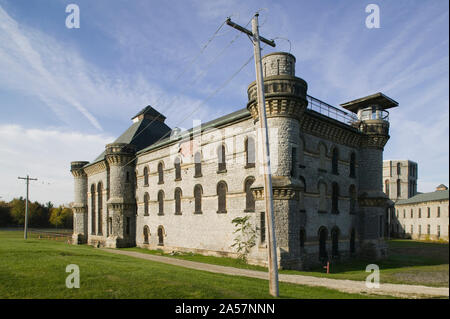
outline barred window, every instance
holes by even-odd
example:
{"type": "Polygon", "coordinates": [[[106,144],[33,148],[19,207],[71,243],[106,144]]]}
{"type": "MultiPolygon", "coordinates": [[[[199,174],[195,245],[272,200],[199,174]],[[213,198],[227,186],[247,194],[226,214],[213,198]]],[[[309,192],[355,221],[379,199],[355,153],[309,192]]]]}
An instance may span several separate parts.
{"type": "Polygon", "coordinates": [[[144,177],[144,186],[148,186],[149,185],[148,172],[148,167],[144,167],[144,173],[143,171],[144,177]]]}
{"type": "Polygon", "coordinates": [[[174,198],[175,196],[175,214],[180,215],[181,215],[181,202],[182,192],[180,188],[176,188],[175,191],[174,198]]]}
{"type": "Polygon", "coordinates": [[[227,188],[227,184],[223,181],[222,181],[217,184],[218,205],[218,213],[226,213],[226,200],[227,188]]]}
{"type": "Polygon", "coordinates": [[[195,185],[194,189],[195,207],[195,213],[202,213],[202,195],[203,191],[201,185],[195,185]]]}
{"type": "Polygon", "coordinates": [[[255,200],[251,190],[251,185],[253,184],[254,180],[254,178],[252,177],[248,177],[245,181],[244,185],[245,189],[246,197],[246,206],[245,211],[248,212],[254,212],[255,210],[255,200]]]}
{"type": "Polygon", "coordinates": [[[149,214],[149,194],[147,193],[145,193],[144,198],[144,216],[148,216],[149,214]]]}
{"type": "Polygon", "coordinates": [[[158,193],[158,202],[159,210],[158,214],[161,215],[165,214],[164,213],[164,193],[161,189],[158,193]]]}

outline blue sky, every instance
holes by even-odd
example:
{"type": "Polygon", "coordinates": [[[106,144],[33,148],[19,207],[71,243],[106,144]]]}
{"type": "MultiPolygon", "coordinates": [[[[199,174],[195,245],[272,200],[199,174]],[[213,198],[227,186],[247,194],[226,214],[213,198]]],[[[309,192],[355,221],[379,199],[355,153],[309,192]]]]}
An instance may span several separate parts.
{"type": "Polygon", "coordinates": [[[0,200],[9,200],[25,193],[25,185],[16,178],[27,174],[40,179],[32,184],[31,200],[67,203],[73,200],[72,176],[69,171],[70,161],[93,159],[132,123],[130,118],[146,105],[151,105],[167,116],[166,124],[190,129],[193,120],[207,121],[245,107],[247,85],[255,79],[253,60],[245,66],[227,85],[223,85],[253,54],[249,38],[224,25],[205,50],[200,50],[228,16],[241,25],[246,25],[256,11],[260,10],[261,34],[268,38],[276,38],[277,48],[264,47],[263,54],[275,51],[291,51],[297,58],[296,75],[308,81],[308,93],[333,105],[342,103],[380,91],[399,102],[399,107],[390,111],[391,138],[385,149],[384,159],[410,159],[419,163],[419,192],[433,191],[439,183],[449,184],[448,158],[449,154],[449,1],[334,1],[228,1],[74,0],[0,0],[0,200]],[[80,7],[80,29],[68,29],[65,25],[67,14],[64,9],[72,2],[80,7]],[[365,25],[367,14],[364,9],[372,2],[380,7],[380,29],[368,29],[365,25]]]}

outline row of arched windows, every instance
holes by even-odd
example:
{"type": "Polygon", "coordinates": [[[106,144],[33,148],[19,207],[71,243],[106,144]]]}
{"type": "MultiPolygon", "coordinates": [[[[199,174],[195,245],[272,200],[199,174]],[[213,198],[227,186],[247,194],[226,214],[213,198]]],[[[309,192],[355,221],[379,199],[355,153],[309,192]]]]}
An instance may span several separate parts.
{"type": "MultiPolygon", "coordinates": [[[[331,152],[331,173],[339,176],[339,152],[338,147],[334,146],[331,152]]],[[[318,147],[319,151],[319,170],[323,170],[326,171],[326,158],[327,150],[326,145],[322,142],[320,142],[318,147]]],[[[356,177],[356,156],[354,152],[351,152],[350,156],[349,165],[349,177],[354,178],[356,177]]]]}
{"type": "MultiPolygon", "coordinates": [[[[245,155],[246,163],[245,168],[255,167],[256,156],[255,149],[255,143],[253,137],[249,137],[245,139],[245,155]]],[[[226,162],[226,149],[224,143],[218,147],[217,151],[218,169],[218,173],[226,172],[227,167],[226,162]]],[[[194,177],[202,177],[202,156],[200,152],[196,152],[194,156],[194,177]]],[[[182,179],[181,172],[181,158],[177,156],[174,161],[175,181],[178,181],[182,179]]],[[[164,166],[163,162],[159,162],[157,167],[158,177],[158,184],[164,184],[164,166]]],[[[144,182],[144,186],[149,186],[149,170],[146,165],[143,172],[144,182]]]]}
{"type": "MultiPolygon", "coordinates": [[[[163,226],[161,225],[157,227],[158,244],[159,246],[163,246],[164,245],[164,241],[165,231],[163,226]]],[[[150,232],[150,230],[148,226],[146,224],[143,229],[143,235],[144,239],[143,243],[145,244],[149,244],[150,232]]]]}
{"type": "MultiPolygon", "coordinates": [[[[337,182],[333,182],[331,189],[331,214],[339,214],[339,202],[340,190],[339,186],[337,182]]],[[[327,211],[327,186],[324,181],[320,181],[318,185],[319,195],[319,212],[324,213],[327,211]]],[[[351,184],[349,187],[348,193],[350,198],[350,206],[349,213],[352,214],[356,213],[357,194],[355,185],[351,184]]],[[[306,184],[305,189],[306,191],[306,184]]]]}
{"type": "MultiPolygon", "coordinates": [[[[227,200],[226,196],[228,191],[227,185],[225,181],[218,182],[216,190],[218,205],[217,213],[227,213],[227,200]]],[[[255,179],[252,177],[247,177],[244,183],[244,188],[246,196],[245,212],[253,212],[255,209],[255,201],[251,190],[251,186],[255,179]]],[[[196,184],[193,191],[194,197],[194,213],[198,214],[202,213],[202,202],[203,190],[201,184],[196,184]]],[[[174,191],[175,213],[177,216],[182,214],[181,208],[182,190],[178,186],[174,191]]],[[[158,215],[164,215],[164,191],[160,190],[157,195],[158,207],[158,215]]],[[[149,216],[149,206],[150,198],[147,192],[144,195],[144,216],[149,216]]]]}
{"type": "MultiPolygon", "coordinates": [[[[328,230],[325,226],[321,226],[318,231],[319,243],[319,259],[323,261],[327,261],[329,259],[328,254],[326,242],[327,242],[329,236],[328,234],[328,230]]],[[[339,228],[336,226],[331,229],[331,258],[338,258],[340,254],[339,251],[339,240],[340,232],[339,228]]],[[[350,234],[350,241],[349,246],[350,254],[354,254],[356,250],[356,232],[354,228],[352,228],[350,234]]],[[[304,229],[300,229],[300,247],[303,248],[304,243],[306,236],[304,229]]]]}
{"type": "Polygon", "coordinates": [[[103,214],[103,185],[101,181],[96,185],[92,183],[90,191],[91,195],[91,234],[93,235],[97,234],[98,235],[102,235],[102,231],[103,225],[102,226],[103,214]]]}

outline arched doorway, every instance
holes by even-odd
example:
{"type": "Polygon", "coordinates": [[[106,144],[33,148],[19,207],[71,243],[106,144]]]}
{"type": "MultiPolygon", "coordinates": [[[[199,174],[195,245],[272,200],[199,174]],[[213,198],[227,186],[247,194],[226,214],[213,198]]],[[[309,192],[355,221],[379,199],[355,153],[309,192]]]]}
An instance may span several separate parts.
{"type": "Polygon", "coordinates": [[[144,226],[143,232],[144,240],[144,244],[148,244],[149,242],[149,230],[148,226],[144,226]]]}
{"type": "Polygon", "coordinates": [[[163,246],[164,244],[164,228],[161,226],[159,226],[158,229],[158,244],[159,246],[163,246]]]}
{"type": "Polygon", "coordinates": [[[339,229],[336,227],[334,227],[331,232],[332,248],[332,257],[334,258],[338,258],[339,256],[339,229]]]}
{"type": "Polygon", "coordinates": [[[328,235],[328,231],[327,231],[326,227],[321,227],[319,230],[318,234],[319,240],[319,258],[322,262],[326,262],[328,260],[328,256],[327,252],[326,243],[328,235]]]}
{"type": "Polygon", "coordinates": [[[350,253],[352,256],[355,252],[355,247],[356,235],[355,230],[356,229],[352,228],[350,238],[350,253]]]}

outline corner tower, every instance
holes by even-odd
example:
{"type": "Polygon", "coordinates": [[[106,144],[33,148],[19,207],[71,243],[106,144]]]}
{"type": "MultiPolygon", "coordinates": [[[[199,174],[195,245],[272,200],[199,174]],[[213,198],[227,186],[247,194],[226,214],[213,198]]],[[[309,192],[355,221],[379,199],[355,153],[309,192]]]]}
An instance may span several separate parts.
{"type": "Polygon", "coordinates": [[[135,162],[134,158],[136,149],[132,144],[120,143],[113,143],[106,145],[105,156],[109,166],[110,172],[110,197],[107,202],[109,214],[108,229],[108,237],[106,241],[106,246],[115,248],[119,247],[135,246],[136,204],[134,194],[134,188],[133,184],[135,167],[135,162]]]}
{"type": "Polygon", "coordinates": [[[76,161],[71,163],[71,172],[74,177],[74,202],[72,206],[73,216],[73,224],[74,230],[72,238],[72,244],[83,244],[87,242],[87,233],[88,229],[87,220],[87,176],[83,168],[83,167],[90,162],[84,161],[76,161]]]}
{"type": "MultiPolygon", "coordinates": [[[[299,194],[303,187],[296,173],[297,160],[300,141],[300,120],[307,106],[307,82],[295,75],[295,58],[292,54],[284,52],[276,52],[265,55],[262,59],[265,94],[265,104],[267,120],[267,126],[269,133],[270,157],[272,173],[272,180],[274,207],[275,229],[279,262],[279,266],[283,268],[295,267],[298,262],[298,256],[294,254],[296,248],[290,247],[295,241],[294,237],[297,217],[295,213],[299,210],[299,194]]],[[[252,187],[252,191],[256,200],[256,212],[265,212],[264,195],[263,166],[259,159],[257,165],[258,175],[252,187]]],[[[259,119],[257,100],[257,85],[254,81],[248,88],[248,99],[247,108],[253,117],[259,145],[261,145],[261,134],[258,123],[259,119]]],[[[260,146],[257,154],[262,154],[260,146]]],[[[256,158],[262,159],[262,155],[256,158]]]]}
{"type": "Polygon", "coordinates": [[[388,199],[383,190],[382,184],[383,160],[383,153],[384,147],[389,139],[389,113],[387,109],[397,107],[399,103],[379,92],[375,94],[345,103],[341,104],[342,107],[352,112],[357,114],[358,120],[352,124],[363,134],[360,152],[359,169],[359,183],[358,202],[360,209],[360,228],[363,240],[361,247],[363,252],[375,257],[381,257],[386,254],[385,244],[382,239],[384,235],[384,217],[388,199]]]}

